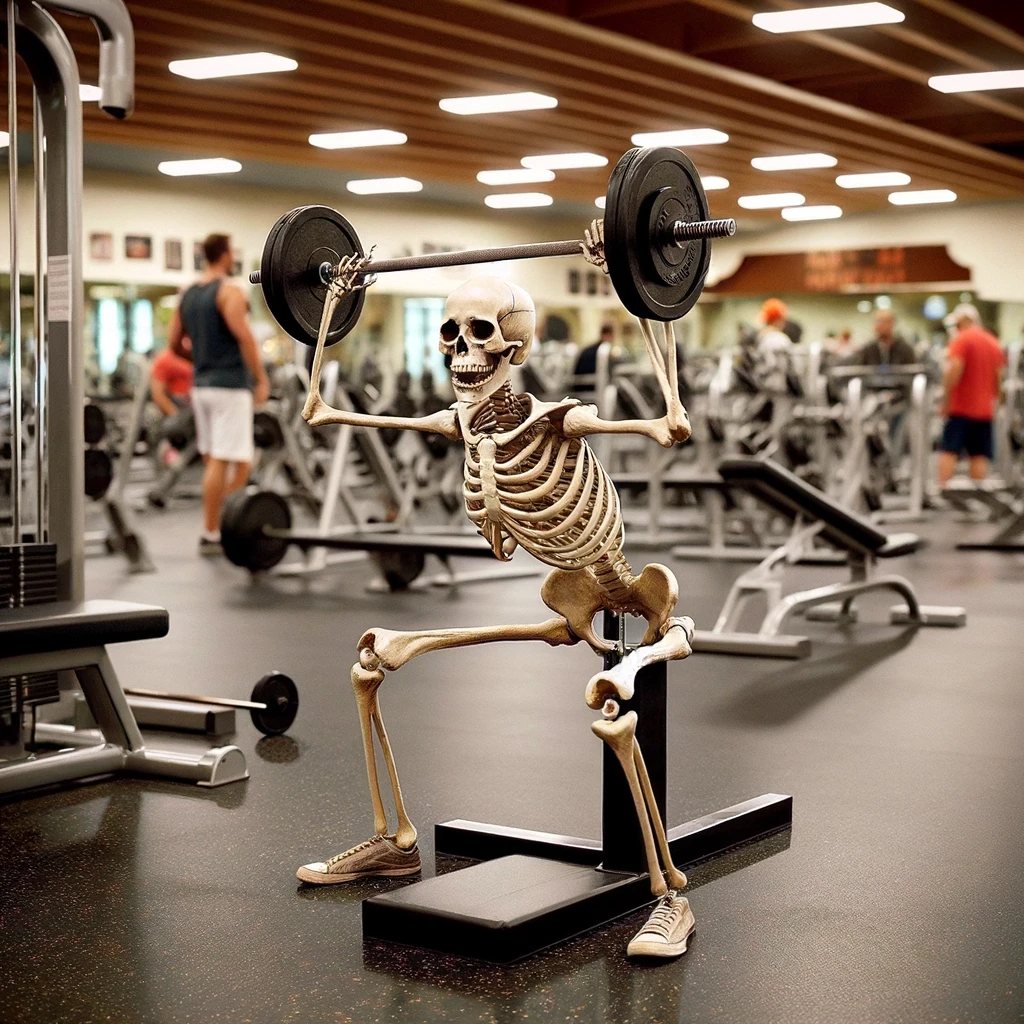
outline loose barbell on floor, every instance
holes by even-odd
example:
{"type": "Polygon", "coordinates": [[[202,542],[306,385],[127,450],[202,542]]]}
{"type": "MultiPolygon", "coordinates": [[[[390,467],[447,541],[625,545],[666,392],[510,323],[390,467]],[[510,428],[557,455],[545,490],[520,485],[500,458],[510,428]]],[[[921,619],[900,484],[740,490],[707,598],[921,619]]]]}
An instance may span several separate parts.
{"type": "MultiPolygon", "coordinates": [[[[681,151],[668,148],[631,149],[618,161],[609,179],[603,224],[605,261],[614,287],[625,308],[638,317],[666,321],[680,319],[693,307],[702,291],[710,261],[711,239],[735,234],[734,219],[710,220],[706,195],[694,165],[681,151]]],[[[250,283],[261,285],[270,312],[288,334],[307,345],[315,345],[329,285],[343,259],[364,259],[354,287],[337,306],[327,336],[327,345],[341,340],[356,324],[364,302],[365,286],[382,273],[583,254],[588,242],[578,239],[419,255],[383,260],[367,258],[354,228],[343,215],[326,206],[304,206],[291,211],[278,220],[266,239],[260,270],[250,275],[250,283]]]]}

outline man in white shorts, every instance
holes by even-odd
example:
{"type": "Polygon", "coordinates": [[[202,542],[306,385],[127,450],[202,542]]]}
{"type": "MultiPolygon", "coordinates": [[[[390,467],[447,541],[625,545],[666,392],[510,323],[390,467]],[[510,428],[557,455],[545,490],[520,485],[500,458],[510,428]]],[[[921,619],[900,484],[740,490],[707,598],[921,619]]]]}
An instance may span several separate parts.
{"type": "Polygon", "coordinates": [[[169,328],[169,345],[179,354],[187,357],[182,338],[191,338],[191,356],[194,366],[193,406],[198,449],[204,460],[203,497],[204,530],[199,543],[200,554],[221,554],[219,524],[222,504],[226,495],[246,485],[253,456],[253,407],[268,400],[269,382],[256,341],[248,324],[248,300],[241,289],[228,281],[234,262],[229,236],[212,233],[203,243],[208,269],[201,279],[184,292],[169,328]]]}

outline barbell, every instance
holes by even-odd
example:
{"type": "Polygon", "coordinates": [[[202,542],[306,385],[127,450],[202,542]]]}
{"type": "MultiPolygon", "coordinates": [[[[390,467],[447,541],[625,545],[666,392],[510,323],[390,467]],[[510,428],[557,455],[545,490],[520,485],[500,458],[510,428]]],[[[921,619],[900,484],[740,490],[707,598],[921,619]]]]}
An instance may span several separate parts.
{"type": "MultiPolygon", "coordinates": [[[[733,219],[710,220],[707,198],[693,163],[679,150],[668,148],[635,148],[623,155],[609,176],[604,215],[604,256],[614,289],[625,308],[638,317],[666,321],[680,319],[693,307],[702,291],[710,262],[711,238],[733,236],[737,227],[733,219]]],[[[577,239],[428,254],[379,260],[367,258],[355,230],[343,215],[329,207],[316,205],[296,208],[277,220],[265,241],[260,270],[250,274],[250,282],[261,286],[269,310],[287,334],[308,345],[316,344],[329,284],[344,258],[364,258],[353,288],[338,302],[325,343],[334,345],[354,328],[363,307],[366,285],[382,273],[499,262],[522,259],[581,255],[586,242],[577,239]]]]}

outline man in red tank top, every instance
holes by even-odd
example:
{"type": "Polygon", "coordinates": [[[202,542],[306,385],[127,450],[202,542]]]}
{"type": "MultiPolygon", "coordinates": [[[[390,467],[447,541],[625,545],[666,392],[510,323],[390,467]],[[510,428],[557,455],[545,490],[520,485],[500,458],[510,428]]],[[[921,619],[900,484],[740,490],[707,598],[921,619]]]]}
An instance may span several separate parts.
{"type": "Polygon", "coordinates": [[[955,308],[950,319],[955,321],[958,332],[948,346],[944,383],[945,390],[944,411],[947,418],[942,437],[938,479],[943,487],[952,477],[961,454],[966,453],[970,460],[970,476],[972,480],[982,480],[987,476],[993,452],[992,422],[1000,387],[1000,380],[1005,357],[997,338],[981,326],[978,311],[972,304],[962,303],[955,308]]]}

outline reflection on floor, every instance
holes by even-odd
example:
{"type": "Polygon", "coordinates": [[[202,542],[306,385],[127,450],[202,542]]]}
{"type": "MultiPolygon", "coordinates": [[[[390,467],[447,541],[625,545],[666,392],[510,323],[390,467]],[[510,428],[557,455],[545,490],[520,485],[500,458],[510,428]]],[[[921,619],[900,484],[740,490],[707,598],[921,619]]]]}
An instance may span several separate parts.
{"type": "MultiPolygon", "coordinates": [[[[112,650],[117,671],[128,685],[245,698],[258,676],[276,667],[297,679],[303,703],[290,736],[260,740],[244,715],[237,738],[250,761],[250,782],[213,791],[149,780],[99,781],[0,804],[0,1022],[407,1021],[782,1022],[1011,1021],[1024,1014],[1024,645],[1019,596],[1023,562],[1018,556],[954,552],[955,525],[925,526],[934,543],[902,564],[929,603],[964,604],[970,615],[965,630],[915,632],[883,625],[882,604],[866,605],[861,623],[844,629],[808,623],[815,655],[800,665],[700,655],[670,668],[669,821],[682,821],[764,791],[794,794],[794,829],[691,872],[697,937],[682,960],[653,968],[634,968],[623,952],[643,913],[506,969],[361,941],[359,900],[400,883],[377,881],[324,890],[296,889],[294,868],[367,837],[372,824],[348,670],[359,634],[370,625],[412,628],[536,620],[544,615],[535,578],[470,586],[456,593],[365,594],[366,567],[355,564],[311,581],[252,581],[231,566],[195,557],[195,511],[179,510],[143,521],[160,572],[131,578],[112,557],[88,562],[89,595],[161,603],[172,611],[169,638],[112,650]]],[[[458,817],[576,835],[599,835],[600,751],[582,695],[595,659],[585,650],[511,645],[431,655],[388,677],[381,700],[429,872],[457,866],[433,863],[431,824],[458,817]]],[[[737,570],[735,565],[678,564],[683,610],[707,627],[737,570]]],[[[800,583],[827,580],[828,569],[806,568],[800,583]]]]}

